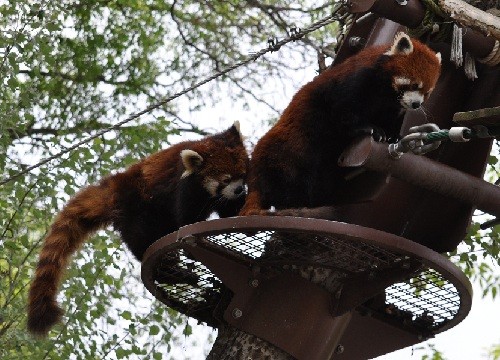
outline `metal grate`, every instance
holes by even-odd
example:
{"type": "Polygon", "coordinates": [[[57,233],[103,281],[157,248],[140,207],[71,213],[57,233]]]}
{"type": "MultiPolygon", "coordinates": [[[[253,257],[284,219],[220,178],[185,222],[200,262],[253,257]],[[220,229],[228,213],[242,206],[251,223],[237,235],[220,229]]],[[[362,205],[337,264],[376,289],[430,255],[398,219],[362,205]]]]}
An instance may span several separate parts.
{"type": "Polygon", "coordinates": [[[167,305],[176,310],[187,315],[198,319],[209,324],[213,324],[212,314],[213,310],[219,301],[224,287],[221,281],[205,266],[200,262],[192,259],[188,257],[183,249],[179,248],[174,248],[164,255],[158,265],[155,269],[154,280],[157,290],[162,293],[164,301],[167,305]]]}
{"type": "Polygon", "coordinates": [[[256,260],[261,263],[290,263],[299,264],[304,263],[327,267],[342,269],[342,271],[353,273],[365,271],[374,267],[383,268],[402,260],[400,256],[376,246],[359,242],[351,242],[345,238],[328,235],[306,234],[294,232],[272,231],[263,231],[250,236],[239,232],[232,232],[224,234],[207,236],[204,240],[234,252],[240,256],[249,260],[256,260]]]}
{"type": "Polygon", "coordinates": [[[397,310],[394,315],[407,314],[408,319],[411,319],[415,325],[435,329],[440,327],[456,316],[460,308],[460,295],[454,285],[448,281],[440,274],[432,269],[428,269],[417,276],[402,282],[392,285],[386,289],[386,302],[393,305],[397,310]]]}
{"type": "MultiPolygon", "coordinates": [[[[410,259],[400,254],[344,235],[317,234],[282,231],[255,231],[250,234],[234,231],[219,234],[195,237],[197,243],[202,246],[209,246],[249,264],[258,265],[262,273],[273,274],[277,272],[293,272],[333,292],[344,281],[352,277],[389,269],[399,269],[410,259]]],[[[421,330],[435,331],[454,318],[460,307],[460,296],[455,286],[436,271],[422,265],[416,275],[386,288],[385,307],[375,311],[382,311],[385,317],[392,317],[407,326],[421,330]]],[[[156,269],[155,282],[157,289],[162,292],[166,304],[187,315],[210,324],[214,322],[212,314],[225,290],[224,285],[212,272],[201,263],[190,258],[185,251],[180,248],[181,244],[177,242],[168,253],[164,254],[156,269]]]]}

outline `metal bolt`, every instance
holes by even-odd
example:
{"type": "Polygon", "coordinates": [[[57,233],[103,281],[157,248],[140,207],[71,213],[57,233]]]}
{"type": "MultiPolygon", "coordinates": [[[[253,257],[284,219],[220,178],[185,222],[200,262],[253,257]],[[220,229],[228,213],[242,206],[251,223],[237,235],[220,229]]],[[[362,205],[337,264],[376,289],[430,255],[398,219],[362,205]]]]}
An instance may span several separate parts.
{"type": "Polygon", "coordinates": [[[335,352],[337,354],[341,354],[343,353],[345,349],[343,345],[340,344],[336,347],[335,352]]]}
{"type": "Polygon", "coordinates": [[[252,279],[249,284],[250,284],[250,286],[255,288],[259,286],[259,280],[257,279],[252,279]]]}
{"type": "Polygon", "coordinates": [[[241,317],[243,313],[242,312],[239,308],[234,308],[232,312],[232,314],[233,318],[237,319],[241,317]]]}
{"type": "Polygon", "coordinates": [[[350,47],[356,48],[362,46],[364,43],[365,42],[363,38],[355,36],[353,36],[349,38],[348,43],[350,47]]]}

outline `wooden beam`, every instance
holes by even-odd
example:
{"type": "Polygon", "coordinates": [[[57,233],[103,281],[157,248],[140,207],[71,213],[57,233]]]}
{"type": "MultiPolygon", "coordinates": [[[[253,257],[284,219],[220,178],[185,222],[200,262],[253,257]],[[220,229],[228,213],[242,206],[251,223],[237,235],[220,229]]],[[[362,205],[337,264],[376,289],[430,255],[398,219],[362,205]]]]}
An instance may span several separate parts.
{"type": "Polygon", "coordinates": [[[500,18],[494,15],[481,10],[461,0],[439,0],[439,5],[443,11],[450,15],[451,18],[463,26],[472,28],[487,36],[491,36],[500,41],[500,18]]]}
{"type": "Polygon", "coordinates": [[[453,117],[453,121],[461,125],[465,126],[480,125],[491,126],[495,125],[496,126],[500,125],[500,106],[498,107],[486,108],[473,111],[463,112],[459,112],[455,113],[453,117]]]}

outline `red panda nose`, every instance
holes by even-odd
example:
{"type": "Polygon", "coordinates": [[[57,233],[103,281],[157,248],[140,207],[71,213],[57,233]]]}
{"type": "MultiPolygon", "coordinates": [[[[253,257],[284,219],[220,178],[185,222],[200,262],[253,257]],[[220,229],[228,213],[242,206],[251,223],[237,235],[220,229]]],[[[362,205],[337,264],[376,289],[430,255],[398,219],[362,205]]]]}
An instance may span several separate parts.
{"type": "Polygon", "coordinates": [[[235,195],[239,195],[243,193],[244,191],[244,187],[242,186],[237,186],[239,187],[235,188],[234,193],[235,195]]]}
{"type": "Polygon", "coordinates": [[[421,105],[421,103],[419,101],[415,101],[411,103],[411,107],[414,109],[418,109],[421,105]]]}

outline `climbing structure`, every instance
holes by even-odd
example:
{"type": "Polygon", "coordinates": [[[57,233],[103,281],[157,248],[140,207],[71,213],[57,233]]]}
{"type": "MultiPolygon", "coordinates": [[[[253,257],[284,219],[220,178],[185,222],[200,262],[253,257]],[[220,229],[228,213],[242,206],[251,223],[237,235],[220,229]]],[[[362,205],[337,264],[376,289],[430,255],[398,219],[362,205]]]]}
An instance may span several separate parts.
{"type": "Polygon", "coordinates": [[[457,324],[468,314],[471,304],[471,287],[464,275],[444,257],[420,245],[394,235],[354,225],[316,219],[300,219],[289,217],[265,217],[253,216],[217,220],[190,225],[161,239],[148,249],[143,262],[142,278],[149,291],[166,305],[217,328],[223,323],[258,337],[299,359],[328,359],[335,355],[350,359],[366,359],[420,342],[457,324]],[[356,345],[361,337],[363,346],[356,345]]]}
{"type": "Polygon", "coordinates": [[[350,202],[338,209],[339,221],[282,217],[245,217],[215,220],[187,226],[161,239],[148,249],[143,260],[142,277],[147,289],[166,305],[219,329],[219,334],[209,359],[256,359],[268,356],[274,359],[367,359],[418,343],[458,324],[471,309],[471,284],[456,267],[439,253],[454,250],[463,239],[473,211],[478,208],[500,218],[500,188],[482,179],[496,129],[500,126],[498,111],[493,110],[483,117],[481,109],[494,109],[500,105],[500,67],[492,61],[479,61],[497,57],[498,41],[470,28],[460,33],[460,46],[475,60],[477,78],[473,79],[449,60],[452,55],[449,36],[458,36],[442,33],[438,35],[422,30],[429,18],[438,19],[429,13],[437,1],[351,0],[345,4],[355,18],[334,61],[339,63],[365,46],[390,43],[396,33],[408,27],[419,30],[423,40],[444,56],[442,75],[432,95],[425,104],[426,111],[407,113],[401,132],[406,134],[410,128],[432,121],[442,130],[456,126],[455,119],[470,130],[466,135],[473,140],[462,143],[443,141],[437,149],[423,156],[408,153],[391,158],[386,144],[375,143],[369,138],[361,139],[346,150],[339,160],[339,164],[353,169],[350,190],[346,197],[350,202]],[[475,123],[463,117],[473,116],[475,123]]]}

